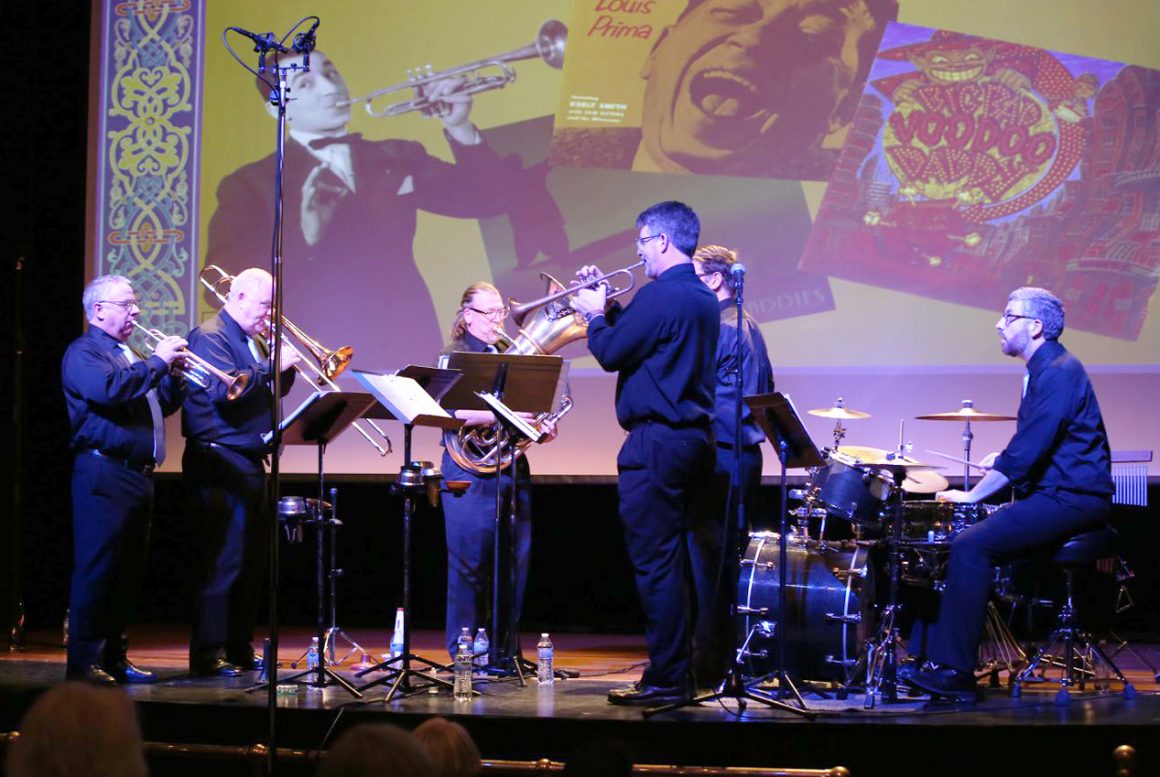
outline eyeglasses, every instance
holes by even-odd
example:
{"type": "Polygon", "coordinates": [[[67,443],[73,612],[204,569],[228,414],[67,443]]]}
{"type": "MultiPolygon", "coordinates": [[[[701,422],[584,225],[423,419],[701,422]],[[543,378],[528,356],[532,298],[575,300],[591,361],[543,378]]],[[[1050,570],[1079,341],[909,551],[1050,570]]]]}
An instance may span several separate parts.
{"type": "Polygon", "coordinates": [[[505,320],[510,314],[510,308],[506,307],[490,311],[485,311],[470,306],[465,308],[493,320],[505,320]]]}
{"type": "Polygon", "coordinates": [[[646,243],[661,236],[665,233],[658,233],[656,234],[647,236],[639,237],[635,241],[637,246],[643,247],[646,243]]]}
{"type": "Polygon", "coordinates": [[[1004,326],[1010,326],[1015,320],[1024,319],[1035,319],[1036,317],[1032,316],[1015,314],[1005,313],[1003,315],[1004,326]]]}
{"type": "Polygon", "coordinates": [[[97,302],[104,304],[109,304],[118,306],[127,311],[134,307],[140,308],[137,300],[100,300],[97,302]]]}

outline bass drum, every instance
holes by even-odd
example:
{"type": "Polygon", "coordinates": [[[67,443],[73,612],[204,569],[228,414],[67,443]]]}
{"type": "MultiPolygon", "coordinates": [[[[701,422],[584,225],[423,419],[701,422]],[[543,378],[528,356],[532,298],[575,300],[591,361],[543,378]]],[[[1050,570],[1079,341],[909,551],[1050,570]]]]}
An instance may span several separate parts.
{"type": "Polygon", "coordinates": [[[787,546],[786,617],[779,617],[779,534],[770,532],[750,533],[748,546],[740,567],[738,601],[740,658],[745,661],[750,674],[759,675],[777,672],[777,634],[785,634],[786,671],[800,678],[845,681],[873,624],[873,578],[864,547],[849,542],[836,545],[791,540],[787,546]]]}

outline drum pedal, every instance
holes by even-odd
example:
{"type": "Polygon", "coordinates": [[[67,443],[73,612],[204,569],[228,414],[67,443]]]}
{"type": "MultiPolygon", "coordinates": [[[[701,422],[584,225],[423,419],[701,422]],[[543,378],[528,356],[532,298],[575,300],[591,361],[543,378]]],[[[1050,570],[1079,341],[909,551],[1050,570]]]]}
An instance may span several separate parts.
{"type": "Polygon", "coordinates": [[[831,572],[835,578],[844,584],[848,584],[851,579],[863,579],[866,575],[866,569],[853,569],[833,568],[831,572]]]}
{"type": "Polygon", "coordinates": [[[755,615],[764,616],[769,614],[769,608],[761,607],[754,608],[746,606],[738,606],[736,610],[736,615],[746,615],[744,616],[755,615]]]}
{"type": "Polygon", "coordinates": [[[859,625],[862,621],[862,616],[860,612],[857,612],[845,615],[839,615],[832,613],[826,613],[825,617],[827,621],[839,623],[846,625],[859,625]]]}
{"type": "Polygon", "coordinates": [[[849,668],[853,666],[857,663],[857,659],[839,659],[831,655],[827,655],[824,659],[826,664],[841,666],[845,668],[849,668]]]}

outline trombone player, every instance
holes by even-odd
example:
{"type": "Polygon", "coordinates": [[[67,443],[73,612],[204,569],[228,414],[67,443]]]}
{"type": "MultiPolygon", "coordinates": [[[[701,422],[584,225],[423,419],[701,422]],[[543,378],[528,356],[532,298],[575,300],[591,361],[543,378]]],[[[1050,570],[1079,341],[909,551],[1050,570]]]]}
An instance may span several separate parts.
{"type": "MultiPolygon", "coordinates": [[[[192,675],[230,677],[262,667],[262,660],[252,648],[254,625],[267,557],[267,505],[265,460],[268,449],[261,436],[271,431],[272,374],[263,333],[269,329],[274,281],[267,271],[250,267],[234,277],[224,308],[189,334],[189,350],[223,372],[248,375],[244,390],[232,399],[225,383],[215,381],[208,390],[189,392],[185,400],[182,425],[186,443],[183,464],[190,521],[200,525],[201,548],[197,561],[197,579],[190,647],[190,670],[192,675]]],[[[281,354],[283,396],[290,391],[300,356],[296,350],[283,346],[281,354]]]]}
{"type": "Polygon", "coordinates": [[[101,685],[156,682],[157,674],[134,665],[128,658],[125,630],[133,617],[142,584],[153,509],[153,471],[165,458],[164,416],[177,412],[185,393],[185,381],[172,372],[187,344],[180,336],[160,337],[150,357],[140,360],[126,344],[141,310],[129,279],[108,274],[89,282],[82,297],[89,328],[68,347],[62,361],[62,384],[70,420],[74,461],[71,483],[74,541],[74,569],[71,581],[66,676],[101,685]]]}
{"type": "MultiPolygon", "coordinates": [[[[509,573],[514,581],[512,615],[515,622],[508,624],[509,644],[500,644],[501,634],[492,634],[492,656],[520,659],[519,636],[516,631],[526,585],[531,549],[531,489],[530,470],[525,456],[515,460],[517,484],[517,502],[515,520],[510,520],[510,480],[480,467],[462,467],[446,449],[440,468],[445,479],[465,481],[471,483],[464,495],[442,500],[445,519],[448,559],[446,626],[446,647],[453,659],[461,629],[467,626],[473,635],[478,628],[486,626],[494,575],[509,573]],[[497,489],[503,489],[504,514],[500,518],[501,524],[514,526],[503,552],[494,557],[497,489]],[[514,559],[515,569],[493,568],[493,559],[506,559],[514,559]]],[[[510,341],[502,328],[510,312],[494,285],[478,281],[465,288],[450,334],[450,341],[440,355],[439,364],[445,366],[452,352],[498,353],[504,350],[501,341],[510,341]]],[[[466,422],[464,429],[495,424],[497,419],[490,411],[458,409],[450,412],[466,422]]],[[[557,431],[553,420],[543,420],[541,426],[550,440],[555,438],[557,431]]]]}

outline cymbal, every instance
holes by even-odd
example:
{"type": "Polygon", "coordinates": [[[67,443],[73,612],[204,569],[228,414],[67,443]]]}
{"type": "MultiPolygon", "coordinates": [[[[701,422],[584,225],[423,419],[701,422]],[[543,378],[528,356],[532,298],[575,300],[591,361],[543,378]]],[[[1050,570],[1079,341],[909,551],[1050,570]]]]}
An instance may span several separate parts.
{"type": "Polygon", "coordinates": [[[836,452],[850,457],[856,459],[861,462],[878,461],[886,461],[886,455],[891,452],[889,450],[862,446],[846,445],[837,447],[836,452]]]}
{"type": "Polygon", "coordinates": [[[856,420],[865,419],[871,417],[869,413],[849,409],[842,406],[835,406],[830,408],[814,409],[809,410],[808,414],[819,417],[842,420],[856,420]]]}
{"type": "Polygon", "coordinates": [[[970,407],[963,407],[956,411],[921,415],[914,417],[918,420],[953,421],[977,421],[981,422],[1000,421],[1014,421],[1017,417],[983,412],[970,407]]]}
{"type": "Polygon", "coordinates": [[[917,494],[930,494],[946,490],[949,486],[948,480],[942,475],[936,472],[927,470],[908,470],[907,475],[902,484],[903,492],[917,494]]]}

